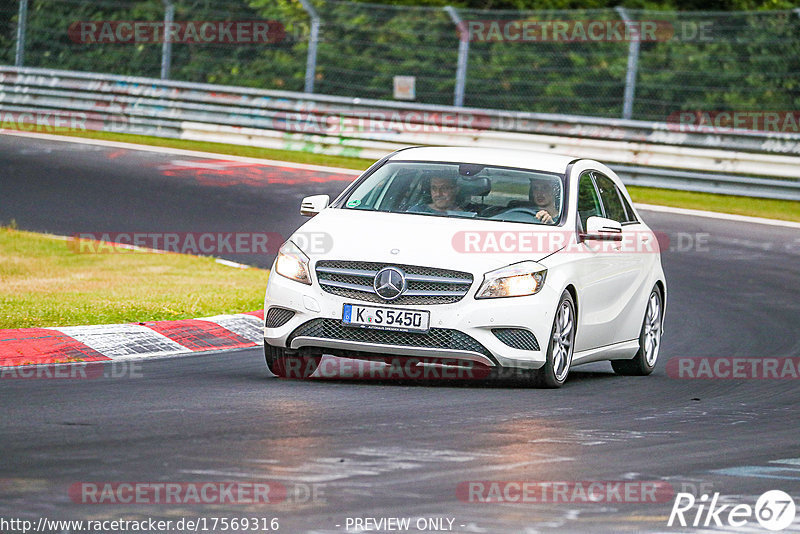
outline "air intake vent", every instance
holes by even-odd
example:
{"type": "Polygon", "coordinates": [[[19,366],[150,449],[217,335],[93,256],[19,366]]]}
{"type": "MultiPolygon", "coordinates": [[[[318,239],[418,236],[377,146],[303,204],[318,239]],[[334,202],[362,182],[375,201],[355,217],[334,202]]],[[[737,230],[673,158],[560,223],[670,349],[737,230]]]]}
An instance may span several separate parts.
{"type": "Polygon", "coordinates": [[[341,321],[332,319],[316,319],[300,325],[287,339],[288,346],[294,338],[301,336],[324,339],[330,339],[361,342],[374,344],[456,350],[474,352],[493,359],[492,354],[476,340],[470,336],[457,330],[449,329],[432,328],[426,333],[400,332],[361,328],[347,327],[342,325],[341,321]]]}
{"type": "Polygon", "coordinates": [[[492,329],[492,333],[504,344],[516,349],[534,351],[540,351],[539,343],[533,333],[525,329],[511,328],[499,328],[497,329],[492,329]]]}
{"type": "Polygon", "coordinates": [[[265,326],[269,328],[276,328],[284,325],[294,316],[295,312],[284,308],[272,307],[268,311],[265,317],[265,326]]]}

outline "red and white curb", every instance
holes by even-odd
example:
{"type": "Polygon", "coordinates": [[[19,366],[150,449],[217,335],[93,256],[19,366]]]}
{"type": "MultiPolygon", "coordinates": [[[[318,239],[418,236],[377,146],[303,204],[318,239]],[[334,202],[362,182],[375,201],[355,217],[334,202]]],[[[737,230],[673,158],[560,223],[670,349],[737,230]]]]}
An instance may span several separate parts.
{"type": "Polygon", "coordinates": [[[120,360],[136,358],[179,355],[214,350],[223,350],[253,347],[263,344],[263,310],[252,312],[185,320],[105,325],[0,330],[0,367],[63,363],[120,360]]]}

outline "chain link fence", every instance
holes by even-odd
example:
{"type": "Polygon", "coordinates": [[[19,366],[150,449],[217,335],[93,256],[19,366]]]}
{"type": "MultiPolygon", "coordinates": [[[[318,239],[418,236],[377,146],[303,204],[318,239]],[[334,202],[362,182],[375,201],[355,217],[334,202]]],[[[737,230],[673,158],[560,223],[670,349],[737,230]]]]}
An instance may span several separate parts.
{"type": "Polygon", "coordinates": [[[403,99],[421,103],[493,109],[663,121],[681,110],[727,110],[788,111],[800,109],[800,11],[724,12],[671,12],[613,9],[530,11],[496,11],[384,5],[327,0],[118,0],[24,0],[0,4],[0,60],[2,64],[131,75],[375,99],[403,99]]]}

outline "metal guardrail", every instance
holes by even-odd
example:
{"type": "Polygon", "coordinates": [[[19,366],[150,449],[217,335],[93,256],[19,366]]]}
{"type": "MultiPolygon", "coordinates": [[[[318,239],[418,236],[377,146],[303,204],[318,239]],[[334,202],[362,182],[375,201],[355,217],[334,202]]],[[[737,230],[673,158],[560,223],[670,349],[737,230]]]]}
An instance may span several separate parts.
{"type": "Polygon", "coordinates": [[[377,158],[397,148],[414,144],[513,147],[544,151],[572,153],[608,162],[628,183],[675,189],[796,200],[800,200],[800,135],[757,132],[725,132],[713,135],[696,132],[682,132],[665,123],[574,116],[508,112],[339,97],[101,74],[0,66],[0,115],[5,124],[22,114],[51,114],[84,119],[78,126],[88,129],[221,142],[371,158],[377,158]]]}

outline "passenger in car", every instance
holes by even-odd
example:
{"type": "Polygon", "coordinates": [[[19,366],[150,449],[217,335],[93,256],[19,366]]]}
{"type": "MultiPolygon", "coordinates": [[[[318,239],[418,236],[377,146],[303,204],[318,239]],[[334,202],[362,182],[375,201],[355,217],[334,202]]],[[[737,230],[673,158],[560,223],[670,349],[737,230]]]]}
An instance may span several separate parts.
{"type": "Polygon", "coordinates": [[[508,203],[507,208],[529,208],[533,210],[537,219],[546,224],[552,224],[559,211],[555,199],[554,185],[549,182],[540,180],[533,180],[529,190],[529,201],[512,200],[508,203]]]}
{"type": "Polygon", "coordinates": [[[552,184],[542,181],[533,181],[531,185],[530,194],[530,198],[534,208],[538,208],[536,214],[536,218],[542,222],[548,224],[552,224],[558,213],[558,209],[555,203],[555,197],[552,184]]]}

